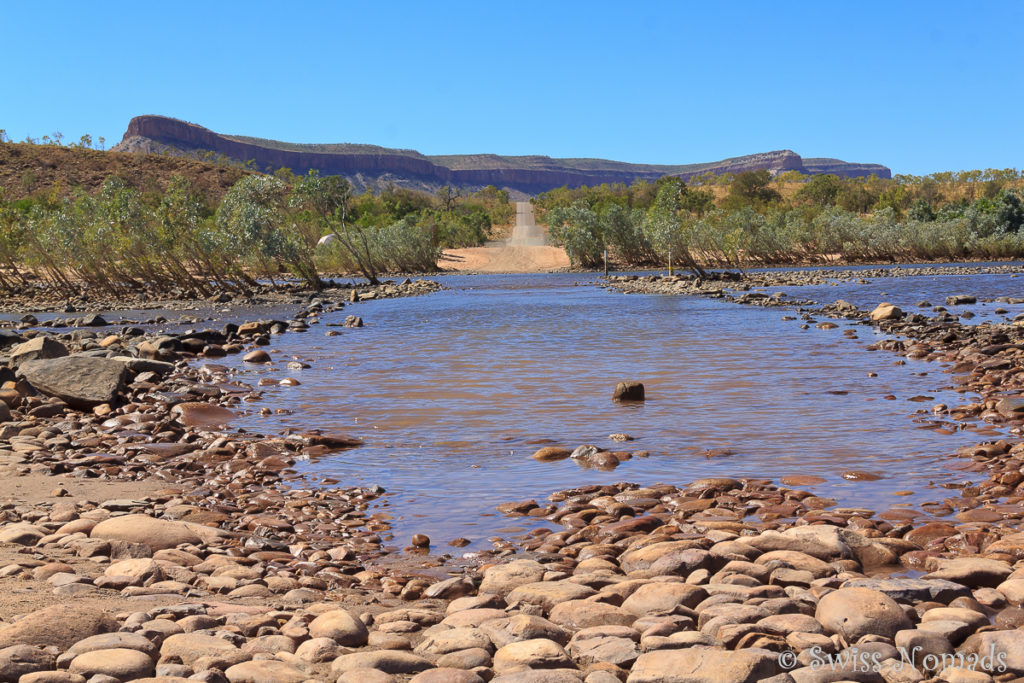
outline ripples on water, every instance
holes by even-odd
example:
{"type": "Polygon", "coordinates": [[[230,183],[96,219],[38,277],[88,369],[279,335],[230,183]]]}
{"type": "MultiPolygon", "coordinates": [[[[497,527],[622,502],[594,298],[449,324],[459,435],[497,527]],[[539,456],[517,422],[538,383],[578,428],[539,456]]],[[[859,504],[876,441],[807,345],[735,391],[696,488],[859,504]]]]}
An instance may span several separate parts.
{"type": "MultiPolygon", "coordinates": [[[[893,353],[865,349],[880,337],[870,327],[840,320],[836,330],[800,329],[801,320],[783,321],[792,309],[752,307],[693,297],[622,295],[591,286],[593,275],[441,276],[448,290],[422,297],[364,302],[323,318],[322,323],[341,321],[349,312],[364,317],[368,326],[325,338],[325,325],[272,338],[273,366],[247,367],[238,356],[218,361],[239,369],[243,381],[292,376],[302,381],[298,387],[264,387],[265,399],[236,425],[265,434],[313,428],[346,432],[366,440],[366,446],[299,465],[314,480],[328,476],[349,484],[380,484],[390,492],[382,506],[394,515],[395,544],[404,544],[413,532],[427,533],[439,544],[460,535],[482,544],[499,530],[519,524],[494,513],[498,502],[544,497],[553,491],[582,484],[620,482],[681,484],[706,476],[778,478],[796,474],[822,476],[827,482],[808,488],[846,504],[878,509],[942,499],[953,494],[930,482],[964,481],[949,453],[982,437],[969,431],[945,435],[926,428],[912,414],[939,402],[955,405],[970,399],[947,390],[951,381],[938,364],[909,360],[902,366],[893,353]],[[572,448],[587,442],[612,450],[649,451],[650,457],[632,459],[610,472],[583,470],[573,462],[538,463],[529,456],[547,442],[572,448]],[[645,382],[648,400],[639,406],[611,402],[612,388],[623,378],[645,382]],[[850,482],[840,476],[847,469],[882,474],[879,481],[850,482]],[[264,406],[294,410],[292,415],[261,417],[255,411],[264,406]],[[311,362],[310,369],[290,371],[283,366],[294,357],[311,362]],[[612,433],[630,433],[636,441],[618,445],[607,438],[612,433]],[[705,449],[729,448],[734,456],[707,459],[705,449]],[[845,338],[842,331],[853,328],[860,339],[845,338]],[[925,394],[931,401],[908,401],[925,394]],[[909,489],[914,496],[893,495],[909,489]]],[[[911,310],[921,298],[940,305],[948,294],[972,293],[980,298],[1021,295],[1020,280],[1003,275],[880,278],[868,283],[780,288],[792,297],[828,302],[842,298],[867,309],[884,299],[911,310]]],[[[225,318],[286,317],[295,309],[255,312],[238,309],[225,318]]],[[[1006,319],[991,312],[1001,304],[979,302],[973,322],[1006,319]]],[[[1003,305],[1013,317],[1024,307],[1003,305]]]]}
{"type": "MultiPolygon", "coordinates": [[[[958,447],[982,440],[968,431],[946,436],[920,426],[911,415],[938,402],[961,404],[963,395],[937,390],[950,384],[938,364],[912,361],[900,366],[894,354],[864,349],[880,337],[869,327],[842,321],[838,330],[799,329],[801,321],[783,321],[788,309],[765,309],[691,297],[622,295],[575,283],[594,280],[580,275],[443,276],[448,290],[420,298],[366,302],[323,318],[327,323],[354,312],[365,318],[367,326],[327,338],[322,327],[274,338],[271,349],[279,367],[246,368],[250,378],[296,376],[303,384],[295,388],[268,388],[263,406],[291,408],[292,416],[246,417],[245,427],[266,433],[314,427],[348,432],[365,439],[367,446],[304,464],[306,473],[336,477],[345,483],[374,483],[386,487],[398,543],[414,532],[426,532],[439,542],[462,535],[478,541],[514,523],[493,513],[496,503],[536,497],[579,484],[621,482],[682,484],[706,476],[778,478],[799,473],[826,478],[815,493],[881,511],[893,505],[939,500],[951,494],[929,482],[964,481],[947,455],[958,447]],[[546,441],[571,448],[587,442],[612,450],[650,451],[610,472],[583,470],[573,462],[538,463],[529,456],[546,441]],[[639,406],[611,402],[612,387],[623,378],[644,381],[649,399],[639,406]],[[870,471],[884,476],[876,482],[850,482],[840,476],[844,470],[870,471]],[[287,372],[282,365],[294,357],[311,362],[311,369],[287,372]],[[729,448],[733,456],[707,459],[705,449],[729,448]],[[607,438],[621,431],[636,440],[618,445],[607,438]],[[855,329],[860,339],[844,338],[843,330],[855,329]],[[910,497],[893,495],[909,488],[917,493],[910,497]],[[925,402],[907,401],[924,394],[933,398],[925,402]]],[[[825,301],[842,298],[866,305],[860,286],[829,287],[825,301]]],[[[890,279],[886,289],[908,288],[916,298],[920,280],[890,279]]]]}

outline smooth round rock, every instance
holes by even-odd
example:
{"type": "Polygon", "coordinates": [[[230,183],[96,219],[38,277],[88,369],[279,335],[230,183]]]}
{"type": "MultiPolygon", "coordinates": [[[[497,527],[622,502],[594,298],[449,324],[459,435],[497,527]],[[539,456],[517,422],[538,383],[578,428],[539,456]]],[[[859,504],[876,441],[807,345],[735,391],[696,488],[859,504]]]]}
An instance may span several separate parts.
{"type": "Polygon", "coordinates": [[[130,514],[103,520],[94,527],[90,533],[90,538],[125,541],[147,545],[153,550],[173,548],[181,544],[197,544],[201,542],[200,538],[186,523],[157,519],[141,514],[130,514]]]}
{"type": "Polygon", "coordinates": [[[152,676],[155,670],[155,664],[152,658],[146,654],[137,650],[122,648],[95,650],[78,655],[70,664],[69,671],[88,677],[99,675],[105,675],[113,677],[121,681],[127,681],[152,676]]]}
{"type": "Polygon", "coordinates": [[[233,665],[225,671],[226,678],[232,683],[301,683],[310,678],[307,674],[285,662],[274,660],[253,660],[233,665]]]}
{"type": "Polygon", "coordinates": [[[860,587],[840,588],[826,595],[819,601],[814,617],[831,633],[838,633],[851,643],[857,642],[862,636],[870,634],[892,639],[898,631],[912,629],[913,626],[903,609],[892,599],[879,591],[860,587]]]}
{"type": "Polygon", "coordinates": [[[340,609],[330,611],[320,615],[310,622],[308,629],[311,638],[329,638],[342,646],[359,647],[367,644],[368,631],[363,622],[353,616],[349,612],[340,609]]]}

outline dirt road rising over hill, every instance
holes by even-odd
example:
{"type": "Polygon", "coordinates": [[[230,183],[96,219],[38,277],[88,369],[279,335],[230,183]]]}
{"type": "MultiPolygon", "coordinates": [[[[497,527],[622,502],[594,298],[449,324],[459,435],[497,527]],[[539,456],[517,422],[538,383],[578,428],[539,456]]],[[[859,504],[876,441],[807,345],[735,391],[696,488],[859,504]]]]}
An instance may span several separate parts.
{"type": "Polygon", "coordinates": [[[517,202],[516,224],[510,238],[504,245],[446,250],[439,261],[439,266],[447,270],[499,273],[545,272],[569,267],[570,262],[564,249],[546,245],[546,229],[535,224],[532,205],[528,202],[517,202]]]}

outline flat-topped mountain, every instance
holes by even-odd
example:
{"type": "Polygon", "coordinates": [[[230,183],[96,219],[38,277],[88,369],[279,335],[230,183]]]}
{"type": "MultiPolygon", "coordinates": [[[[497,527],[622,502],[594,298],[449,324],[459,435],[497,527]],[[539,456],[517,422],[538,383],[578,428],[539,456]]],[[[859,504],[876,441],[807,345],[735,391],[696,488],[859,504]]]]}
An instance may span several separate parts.
{"type": "Polygon", "coordinates": [[[667,175],[689,178],[709,171],[716,174],[764,169],[777,173],[793,170],[808,174],[827,173],[850,177],[874,175],[888,179],[892,174],[887,167],[876,164],[850,163],[834,159],[803,159],[796,153],[786,150],[742,156],[709,163],[674,165],[635,164],[599,159],[557,159],[544,156],[501,156],[492,154],[428,156],[412,150],[393,149],[365,144],[300,144],[216,133],[203,127],[168,117],[147,115],[133,118],[115,151],[172,154],[191,154],[208,151],[239,162],[252,162],[258,170],[273,171],[284,166],[301,175],[314,168],[324,175],[344,175],[358,188],[391,183],[421,189],[435,189],[443,185],[475,189],[489,185],[525,194],[534,194],[566,185],[572,187],[610,183],[630,183],[637,179],[654,180],[667,175]]]}

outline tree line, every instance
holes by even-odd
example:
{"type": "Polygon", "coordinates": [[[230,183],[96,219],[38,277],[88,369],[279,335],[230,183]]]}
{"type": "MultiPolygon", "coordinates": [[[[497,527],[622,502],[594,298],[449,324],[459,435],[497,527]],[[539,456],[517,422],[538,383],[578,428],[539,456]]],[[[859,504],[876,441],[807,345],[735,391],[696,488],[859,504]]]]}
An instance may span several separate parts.
{"type": "Polygon", "coordinates": [[[673,176],[650,182],[556,189],[539,195],[534,202],[554,241],[566,249],[574,266],[599,267],[606,249],[618,267],[676,265],[702,274],[707,267],[729,268],[842,260],[851,262],[1024,257],[1024,208],[1020,193],[1023,178],[1013,169],[917,176],[843,178],[833,175],[804,176],[793,171],[773,177],[767,170],[751,171],[719,177],[700,176],[687,183],[673,176]]]}
{"type": "Polygon", "coordinates": [[[84,286],[113,295],[142,292],[204,297],[218,291],[248,292],[262,285],[297,279],[314,291],[323,287],[322,272],[359,274],[375,285],[383,273],[434,271],[441,248],[481,245],[495,223],[509,222],[513,211],[507,192],[491,187],[469,194],[446,188],[435,194],[391,187],[377,193],[354,194],[348,182],[339,176],[296,175],[282,168],[273,175],[247,174],[231,187],[219,202],[213,203],[195,191],[187,177],[173,176],[162,191],[140,192],[115,175],[108,178],[93,196],[80,189],[64,194],[58,186],[28,198],[11,199],[0,186],[0,291],[25,292],[44,286],[71,297],[81,293],[84,286]]]}

